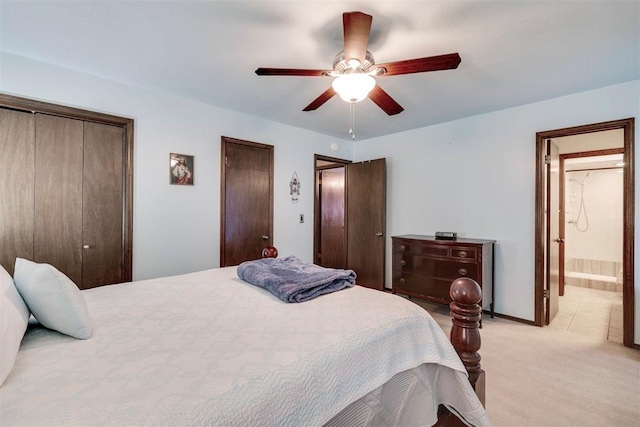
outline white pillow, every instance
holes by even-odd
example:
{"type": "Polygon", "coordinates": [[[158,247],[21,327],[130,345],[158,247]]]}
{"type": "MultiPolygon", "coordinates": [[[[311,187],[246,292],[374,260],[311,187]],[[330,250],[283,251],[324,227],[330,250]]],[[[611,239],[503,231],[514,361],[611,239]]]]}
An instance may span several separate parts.
{"type": "Polygon", "coordinates": [[[4,381],[12,369],[23,337],[26,330],[30,313],[26,305],[16,289],[13,280],[7,271],[0,265],[0,386],[4,381]]]}
{"type": "Polygon", "coordinates": [[[92,326],[85,301],[78,287],[65,275],[49,264],[39,264],[17,257],[15,266],[14,279],[16,287],[30,310],[39,323],[45,327],[79,339],[86,339],[92,336],[92,326]]]}

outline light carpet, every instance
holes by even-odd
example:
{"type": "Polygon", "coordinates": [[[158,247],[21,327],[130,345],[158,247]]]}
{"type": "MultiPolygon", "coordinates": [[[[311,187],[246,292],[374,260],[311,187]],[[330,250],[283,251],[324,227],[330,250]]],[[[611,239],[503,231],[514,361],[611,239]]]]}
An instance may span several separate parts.
{"type": "MultiPolygon", "coordinates": [[[[486,410],[495,427],[528,426],[560,426],[567,427],[600,426],[617,427],[640,426],[640,351],[594,337],[548,327],[542,328],[499,318],[492,319],[487,315],[483,315],[481,364],[486,373],[486,410]]],[[[449,307],[413,300],[428,310],[448,335],[450,328],[449,307]]]]}

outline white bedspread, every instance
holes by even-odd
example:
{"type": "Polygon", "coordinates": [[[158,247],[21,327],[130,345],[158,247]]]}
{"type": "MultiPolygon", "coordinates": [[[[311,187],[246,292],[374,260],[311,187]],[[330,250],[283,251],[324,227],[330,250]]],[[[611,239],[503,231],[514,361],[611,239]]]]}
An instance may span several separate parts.
{"type": "MultiPolygon", "coordinates": [[[[234,266],[179,276],[109,286],[83,291],[94,326],[93,338],[78,340],[38,327],[30,329],[25,336],[13,370],[0,390],[0,425],[204,425],[227,426],[321,426],[350,404],[382,385],[398,373],[426,363],[442,365],[449,375],[465,379],[465,370],[443,332],[424,310],[402,298],[358,286],[299,304],[284,303],[268,292],[237,279],[234,266]]],[[[440,388],[436,377],[435,390],[442,388],[447,397],[433,397],[435,407],[443,399],[463,412],[477,425],[488,424],[488,419],[466,380],[455,385],[442,379],[440,388]]]]}

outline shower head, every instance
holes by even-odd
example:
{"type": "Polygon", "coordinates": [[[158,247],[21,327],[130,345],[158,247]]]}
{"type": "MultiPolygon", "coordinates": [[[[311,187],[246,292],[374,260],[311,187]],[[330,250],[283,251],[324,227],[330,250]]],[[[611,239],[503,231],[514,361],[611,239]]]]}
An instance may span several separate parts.
{"type": "Polygon", "coordinates": [[[569,182],[575,182],[579,184],[580,185],[584,185],[584,183],[586,179],[590,174],[590,171],[588,171],[584,177],[580,180],[572,178],[569,179],[569,182]]]}

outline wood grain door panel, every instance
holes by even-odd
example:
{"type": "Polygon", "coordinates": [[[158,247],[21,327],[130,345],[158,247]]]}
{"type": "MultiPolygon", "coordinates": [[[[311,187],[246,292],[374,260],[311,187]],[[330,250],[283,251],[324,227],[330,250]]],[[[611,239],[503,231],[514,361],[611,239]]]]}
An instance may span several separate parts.
{"type": "Polygon", "coordinates": [[[133,154],[133,120],[125,118],[17,97],[0,93],[0,171],[4,172],[0,184],[0,263],[12,273],[16,256],[51,264],[70,277],[80,288],[119,281],[132,280],[133,154]],[[99,254],[84,267],[83,234],[92,249],[115,247],[117,254],[99,254]],[[105,264],[99,267],[103,281],[88,279],[88,274],[97,268],[97,262],[105,264]],[[119,267],[111,261],[117,258],[119,267]],[[97,224],[104,218],[108,223],[97,224]]]}
{"type": "Polygon", "coordinates": [[[223,156],[221,202],[222,206],[221,225],[221,243],[220,266],[237,265],[245,261],[260,258],[264,247],[272,245],[273,239],[273,146],[223,138],[222,150],[223,156]]]}
{"type": "Polygon", "coordinates": [[[332,169],[327,169],[319,171],[319,208],[320,222],[319,226],[320,252],[319,265],[326,267],[343,269],[346,267],[345,238],[345,166],[332,169]]]}
{"type": "Polygon", "coordinates": [[[78,285],[82,280],[82,201],[83,133],[83,121],[41,114],[36,114],[35,177],[34,262],[52,264],[78,285]]]}
{"type": "Polygon", "coordinates": [[[123,193],[123,131],[121,127],[89,122],[84,122],[83,206],[82,213],[83,247],[82,276],[81,288],[85,289],[106,284],[117,283],[123,281],[123,223],[122,219],[123,193]]]}
{"type": "Polygon", "coordinates": [[[348,241],[347,258],[347,267],[354,270],[357,275],[357,284],[380,290],[384,290],[385,234],[386,183],[386,172],[385,159],[379,159],[366,162],[347,164],[347,237],[348,241]]]}
{"type": "Polygon", "coordinates": [[[31,113],[16,111],[5,109],[0,109],[0,170],[2,174],[0,181],[0,263],[12,276],[16,257],[33,259],[34,182],[35,168],[34,164],[35,148],[35,115],[31,113]]]}
{"type": "Polygon", "coordinates": [[[226,265],[237,265],[244,261],[260,258],[261,251],[268,244],[269,228],[265,213],[268,212],[269,206],[268,202],[263,195],[268,193],[269,189],[268,180],[268,175],[263,172],[243,169],[232,169],[227,171],[226,186],[228,194],[231,193],[231,197],[227,197],[226,206],[227,217],[225,224],[225,236],[226,240],[225,253],[226,265]],[[262,238],[268,236],[266,240],[262,238]]]}

